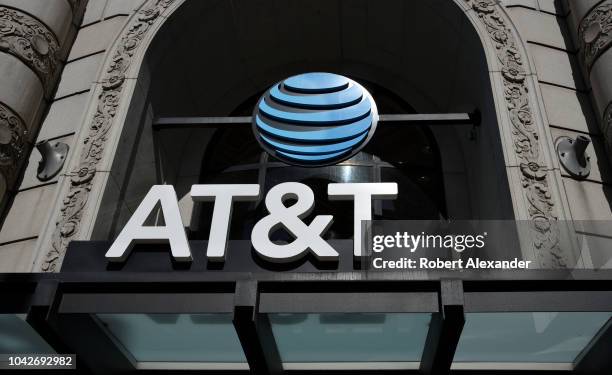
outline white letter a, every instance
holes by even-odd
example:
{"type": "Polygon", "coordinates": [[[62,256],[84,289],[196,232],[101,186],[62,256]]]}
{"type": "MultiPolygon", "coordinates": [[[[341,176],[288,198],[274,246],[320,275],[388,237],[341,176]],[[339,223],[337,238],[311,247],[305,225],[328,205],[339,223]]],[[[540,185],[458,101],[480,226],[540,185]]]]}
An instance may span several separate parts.
{"type": "Polygon", "coordinates": [[[178,261],[191,261],[191,254],[181,218],[176,194],[174,188],[170,185],[154,185],[150,190],[132,216],[108,251],[105,256],[111,261],[119,262],[124,261],[128,257],[133,246],[140,243],[149,244],[169,243],[172,256],[178,261]],[[145,221],[153,210],[159,200],[166,226],[144,226],[145,221]]]}

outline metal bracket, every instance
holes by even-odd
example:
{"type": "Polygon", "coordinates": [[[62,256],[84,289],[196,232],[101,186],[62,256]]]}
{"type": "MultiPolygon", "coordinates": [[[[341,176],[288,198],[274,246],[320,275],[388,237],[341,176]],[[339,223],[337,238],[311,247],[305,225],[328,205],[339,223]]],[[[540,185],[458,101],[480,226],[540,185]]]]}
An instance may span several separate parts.
{"type": "Polygon", "coordinates": [[[590,172],[590,157],[586,153],[586,149],[590,143],[590,139],[583,135],[579,135],[575,140],[568,137],[560,137],[557,141],[556,148],[561,164],[564,168],[572,177],[582,179],[587,177],[590,172]]]}
{"type": "MultiPolygon", "coordinates": [[[[469,113],[451,113],[429,114],[379,114],[379,123],[384,123],[388,126],[395,125],[402,126],[408,123],[412,125],[446,126],[463,125],[471,125],[475,127],[480,126],[481,116],[479,110],[469,113]]],[[[241,126],[250,126],[252,121],[252,116],[241,116],[237,117],[164,117],[158,118],[153,122],[153,130],[184,128],[215,128],[232,125],[241,126]]]]}
{"type": "Polygon", "coordinates": [[[48,181],[58,174],[61,170],[66,160],[67,154],[69,150],[69,146],[67,144],[60,142],[55,142],[53,145],[46,140],[44,140],[36,144],[36,147],[42,157],[39,163],[37,173],[37,178],[41,181],[48,181]]]}

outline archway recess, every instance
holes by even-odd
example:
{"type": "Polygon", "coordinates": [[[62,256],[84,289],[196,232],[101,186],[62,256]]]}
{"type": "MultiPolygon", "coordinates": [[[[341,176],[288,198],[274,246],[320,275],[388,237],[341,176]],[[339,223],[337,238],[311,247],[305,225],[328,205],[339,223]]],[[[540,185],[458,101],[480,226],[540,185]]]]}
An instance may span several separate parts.
{"type": "MultiPolygon", "coordinates": [[[[91,238],[105,192],[113,182],[113,174],[121,176],[125,171],[117,167],[115,157],[120,149],[126,127],[143,119],[181,109],[181,116],[197,111],[197,115],[225,114],[231,109],[222,107],[261,90],[280,77],[304,70],[331,70],[384,85],[422,112],[468,111],[476,107],[482,111],[483,121],[476,143],[472,143],[459,131],[452,137],[440,135],[441,148],[448,147],[445,164],[449,177],[453,171],[454,155],[462,155],[462,173],[470,195],[472,218],[530,220],[530,230],[522,239],[523,256],[546,268],[572,266],[576,263],[571,251],[560,246],[563,230],[559,226],[568,208],[560,191],[560,176],[551,155],[551,137],[546,128],[529,59],[517,33],[502,7],[494,0],[467,0],[415,2],[385,1],[394,10],[383,15],[376,13],[379,2],[336,2],[317,3],[311,8],[303,6],[293,16],[307,23],[301,28],[310,32],[310,38],[296,43],[282,39],[283,35],[296,36],[277,27],[292,23],[252,2],[232,2],[172,0],[148,0],[132,17],[108,53],[88,109],[87,122],[79,134],[79,142],[70,159],[70,172],[60,182],[60,194],[46,228],[37,245],[39,257],[34,270],[57,271],[69,241],[91,238]],[[207,85],[184,86],[185,82],[159,79],[165,61],[190,63],[191,70],[216,59],[237,65],[217,65],[214,71],[202,70],[207,85]],[[334,34],[318,34],[310,26],[304,11],[312,11],[312,17],[341,16],[340,22],[330,18],[329,23],[337,28],[334,34]],[[156,93],[181,89],[189,88],[195,102],[164,103],[170,96],[155,97],[156,93]],[[202,24],[231,25],[232,35],[207,35],[197,32],[202,24]],[[248,38],[269,34],[254,31],[271,26],[276,44],[269,45],[248,38]],[[365,34],[352,45],[341,38],[348,33],[361,33],[365,34]],[[268,64],[270,51],[287,51],[272,65],[268,64]],[[213,17],[218,7],[229,7],[226,18],[213,17]],[[196,35],[219,43],[193,45],[196,35]],[[191,15],[196,22],[186,24],[180,15],[191,15]],[[347,17],[354,17],[348,25],[358,25],[353,29],[345,29],[347,17]],[[337,8],[334,12],[317,14],[317,10],[337,8]],[[396,43],[398,36],[404,38],[400,49],[396,43]],[[228,37],[243,44],[227,43],[228,37]],[[479,205],[479,199],[495,204],[479,205]],[[168,56],[179,49],[183,55],[168,56]],[[449,40],[454,41],[451,49],[446,48],[449,40]],[[231,47],[241,52],[232,56],[231,47]],[[418,41],[427,39],[427,43],[419,46],[418,41]],[[363,46],[370,47],[364,56],[363,46]],[[225,54],[236,58],[219,58],[225,54]],[[256,18],[252,12],[261,12],[256,18]]],[[[282,15],[291,14],[290,4],[282,15]]]]}

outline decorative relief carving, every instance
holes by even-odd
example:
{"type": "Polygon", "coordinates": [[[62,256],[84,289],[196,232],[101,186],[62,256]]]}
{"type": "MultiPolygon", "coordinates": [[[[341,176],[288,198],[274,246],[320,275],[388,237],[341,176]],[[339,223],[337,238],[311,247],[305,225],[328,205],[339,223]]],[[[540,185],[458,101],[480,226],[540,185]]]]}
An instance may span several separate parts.
{"type": "Polygon", "coordinates": [[[547,268],[568,267],[568,262],[559,245],[559,234],[558,223],[547,177],[547,170],[541,159],[540,153],[541,147],[538,133],[534,123],[526,79],[526,73],[521,55],[518,49],[516,40],[510,29],[506,25],[504,18],[500,12],[496,0],[464,0],[471,6],[483,23],[495,46],[498,60],[501,65],[506,104],[513,129],[512,130],[515,152],[520,161],[521,181],[524,193],[529,205],[528,209],[529,218],[532,222],[532,235],[535,248],[541,250],[536,254],[539,258],[540,266],[547,268]]]}
{"type": "Polygon", "coordinates": [[[608,105],[604,113],[602,124],[602,131],[605,141],[608,152],[610,162],[612,163],[612,102],[608,104],[608,105]]]}
{"type": "MultiPolygon", "coordinates": [[[[526,74],[520,53],[517,48],[515,39],[497,8],[497,0],[463,0],[472,6],[484,24],[497,49],[497,56],[502,67],[507,107],[513,128],[515,151],[521,162],[521,178],[525,196],[529,203],[529,215],[533,223],[534,246],[540,250],[541,267],[563,267],[568,263],[559,247],[559,231],[554,210],[554,203],[548,188],[547,170],[540,160],[540,147],[538,134],[534,126],[526,82],[526,74]]],[[[102,157],[107,135],[111,128],[125,80],[125,75],[132,61],[132,57],[145,35],[160,15],[174,0],[151,0],[138,14],[126,33],[122,37],[117,49],[103,79],[103,90],[99,97],[98,107],[90,126],[89,133],[84,142],[85,147],[80,156],[79,166],[70,173],[70,186],[69,191],[62,204],[61,212],[53,237],[51,250],[46,254],[42,264],[42,271],[53,272],[57,270],[68,243],[74,238],[79,231],[83,210],[87,203],[97,165],[102,157]]]]}
{"type": "Polygon", "coordinates": [[[45,272],[53,272],[58,270],[59,263],[68,244],[79,231],[84,208],[87,203],[98,163],[102,158],[107,136],[112,126],[126,78],[126,74],[130,66],[134,54],[152,25],[160,15],[174,0],[159,0],[152,1],[139,11],[122,37],[102,80],[102,91],[98,99],[97,109],[89,128],[80,157],[79,165],[68,174],[70,181],[69,192],[62,202],[61,213],[52,240],[52,247],[43,260],[41,269],[45,272]]]}
{"type": "MultiPolygon", "coordinates": [[[[0,102],[0,172],[7,182],[9,186],[16,180],[17,170],[26,151],[27,143],[27,130],[22,120],[8,107],[0,102]]],[[[0,196],[0,200],[4,198],[0,196]]]]}
{"type": "Polygon", "coordinates": [[[578,30],[578,34],[581,52],[588,71],[590,71],[594,63],[597,59],[612,43],[612,3],[608,3],[594,8],[581,22],[578,30]]]}
{"type": "Polygon", "coordinates": [[[0,6],[0,50],[12,54],[21,60],[37,74],[47,92],[51,91],[53,80],[58,64],[58,55],[59,45],[53,33],[42,23],[28,15],[17,10],[0,6]]]}
{"type": "MultiPolygon", "coordinates": [[[[580,51],[588,73],[590,72],[597,59],[606,51],[612,47],[612,3],[608,2],[604,2],[590,11],[583,19],[580,23],[578,30],[578,37],[580,45],[580,51]]],[[[609,103],[604,112],[601,125],[602,132],[608,152],[610,162],[612,162],[612,103],[609,103]]]]}

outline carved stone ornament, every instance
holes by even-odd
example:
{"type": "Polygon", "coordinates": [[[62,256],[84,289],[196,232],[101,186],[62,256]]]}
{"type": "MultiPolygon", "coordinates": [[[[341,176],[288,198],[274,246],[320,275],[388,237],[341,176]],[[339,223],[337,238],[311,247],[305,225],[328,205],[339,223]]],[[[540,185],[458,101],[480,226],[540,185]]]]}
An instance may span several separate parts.
{"type": "Polygon", "coordinates": [[[597,59],[612,43],[612,3],[608,3],[594,8],[581,22],[578,31],[579,40],[581,53],[588,71],[590,71],[594,63],[597,59]]]}
{"type": "Polygon", "coordinates": [[[52,272],[57,271],[62,257],[69,243],[79,231],[84,208],[88,201],[93,179],[96,173],[96,168],[103,155],[104,149],[108,134],[112,127],[119,103],[120,96],[124,87],[126,73],[131,65],[134,54],[153,24],[164,10],[176,0],[157,0],[152,1],[139,11],[123,34],[113,55],[111,63],[106,69],[102,83],[102,90],[98,99],[97,109],[89,126],[88,134],[84,140],[84,147],[79,157],[78,166],[69,173],[70,183],[69,192],[62,202],[61,213],[52,238],[52,247],[45,256],[41,268],[43,272],[52,272]]]}
{"type": "Polygon", "coordinates": [[[515,37],[507,26],[505,19],[499,10],[496,0],[464,0],[471,6],[483,23],[488,34],[495,46],[498,60],[501,66],[506,104],[512,128],[513,140],[515,152],[520,161],[521,181],[524,195],[529,203],[528,209],[530,224],[530,229],[540,266],[546,268],[556,268],[568,266],[568,262],[559,245],[559,234],[558,220],[550,191],[547,175],[547,169],[541,159],[541,148],[539,136],[535,126],[529,96],[524,65],[515,37]]]}
{"type": "MultiPolygon", "coordinates": [[[[27,131],[23,121],[8,107],[0,102],[0,172],[7,182],[9,186],[12,185],[16,178],[18,168],[26,152],[27,143],[26,139],[27,131]]],[[[1,200],[5,197],[0,197],[1,200]]]]}
{"type": "Polygon", "coordinates": [[[6,52],[15,56],[21,60],[37,74],[47,92],[51,90],[54,76],[58,66],[58,56],[59,44],[54,34],[42,23],[26,14],[14,9],[0,6],[0,51],[6,52]]]}
{"type": "MultiPolygon", "coordinates": [[[[524,194],[529,203],[529,211],[535,248],[541,250],[538,254],[541,266],[553,268],[567,266],[567,261],[560,250],[558,220],[554,213],[554,205],[548,186],[547,171],[540,159],[540,147],[538,134],[535,128],[528,96],[524,65],[514,37],[508,28],[495,0],[464,0],[475,10],[496,47],[504,81],[506,104],[513,127],[515,151],[521,162],[521,178],[524,194]]],[[[125,75],[132,61],[133,56],[151,26],[174,0],[150,0],[148,4],[140,10],[121,39],[106,72],[102,82],[103,90],[99,97],[97,109],[89,128],[89,133],[84,142],[84,148],[80,156],[79,166],[70,173],[70,186],[69,191],[62,204],[60,216],[52,240],[52,247],[44,257],[41,268],[45,272],[57,271],[68,244],[79,232],[83,210],[88,201],[93,179],[96,173],[96,167],[102,157],[108,133],[112,125],[125,81],[125,75]]]]}
{"type": "Polygon", "coordinates": [[[606,142],[606,146],[607,148],[610,161],[612,164],[612,102],[608,104],[608,105],[604,113],[602,124],[603,135],[606,142]]]}

